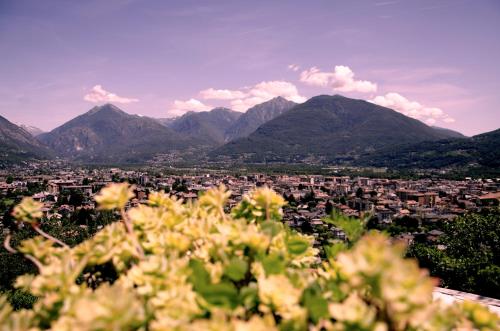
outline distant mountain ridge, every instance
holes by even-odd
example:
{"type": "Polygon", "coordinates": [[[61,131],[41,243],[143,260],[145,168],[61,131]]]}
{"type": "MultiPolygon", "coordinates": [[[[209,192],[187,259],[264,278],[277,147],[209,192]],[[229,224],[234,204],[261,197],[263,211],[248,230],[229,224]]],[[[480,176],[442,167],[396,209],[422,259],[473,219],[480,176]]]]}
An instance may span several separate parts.
{"type": "Polygon", "coordinates": [[[226,130],[225,137],[225,141],[229,141],[247,136],[254,132],[259,127],[265,123],[275,118],[296,106],[298,104],[281,97],[277,97],[270,100],[250,108],[244,113],[226,130]]]}
{"type": "Polygon", "coordinates": [[[172,151],[185,149],[195,144],[193,141],[160,124],[156,121],[150,118],[126,113],[114,105],[108,104],[95,107],[86,113],[75,118],[48,133],[40,135],[39,139],[53,149],[60,155],[74,160],[86,162],[121,163],[132,163],[143,162],[151,158],[157,153],[164,153],[172,151]]]}
{"type": "Polygon", "coordinates": [[[499,130],[468,138],[453,130],[430,126],[395,111],[363,100],[352,99],[337,95],[320,95],[312,98],[300,105],[279,97],[250,108],[245,114],[224,108],[218,108],[203,112],[189,112],[179,117],[158,119],[129,114],[110,104],[96,107],[49,132],[39,135],[36,139],[24,129],[0,117],[0,164],[33,159],[45,159],[56,155],[71,161],[87,163],[118,164],[136,163],[143,164],[153,159],[186,162],[222,161],[260,163],[264,162],[344,164],[398,168],[428,168],[471,166],[476,167],[498,167],[499,130]]]}
{"type": "Polygon", "coordinates": [[[45,132],[41,129],[37,127],[23,124],[19,124],[21,125],[17,125],[29,133],[34,137],[35,137],[45,132]]]}
{"type": "Polygon", "coordinates": [[[242,113],[225,108],[216,108],[212,110],[204,112],[188,112],[172,121],[168,126],[169,127],[178,133],[197,138],[210,143],[216,146],[220,145],[224,143],[226,130],[234,124],[242,114],[242,113]]]}
{"type": "Polygon", "coordinates": [[[349,160],[362,153],[384,147],[413,142],[431,140],[437,140],[447,138],[448,134],[436,130],[417,120],[408,117],[391,109],[379,106],[363,100],[352,99],[337,95],[333,96],[321,95],[312,98],[264,124],[247,137],[235,140],[210,153],[211,157],[215,159],[223,157],[244,159],[251,162],[266,162],[270,161],[293,162],[312,158],[319,162],[329,162],[337,160],[349,160]]]}
{"type": "Polygon", "coordinates": [[[33,159],[47,159],[53,156],[51,151],[45,146],[37,140],[28,132],[19,126],[0,116],[0,165],[33,159]]]}
{"type": "Polygon", "coordinates": [[[354,162],[358,165],[382,167],[409,169],[407,168],[420,169],[439,169],[449,167],[482,167],[492,169],[500,174],[500,134],[500,128],[493,131],[481,134],[468,138],[467,137],[434,141],[429,141],[418,143],[410,143],[399,146],[396,148],[385,148],[380,150],[376,153],[367,153],[354,162]]]}
{"type": "Polygon", "coordinates": [[[465,138],[466,136],[461,133],[457,131],[451,130],[451,129],[434,126],[430,126],[434,129],[443,134],[447,135],[448,138],[465,138]]]}

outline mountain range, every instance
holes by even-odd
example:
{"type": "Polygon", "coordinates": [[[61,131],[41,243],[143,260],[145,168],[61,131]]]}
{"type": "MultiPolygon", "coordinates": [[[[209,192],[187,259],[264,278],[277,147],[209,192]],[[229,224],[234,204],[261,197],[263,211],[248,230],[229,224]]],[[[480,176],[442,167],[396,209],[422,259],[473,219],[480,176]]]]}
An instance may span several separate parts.
{"type": "Polygon", "coordinates": [[[366,101],[337,96],[322,95],[311,98],[300,105],[279,97],[255,106],[243,114],[223,107],[204,112],[189,112],[179,117],[158,119],[129,114],[110,104],[95,107],[49,132],[37,135],[36,139],[24,129],[0,117],[0,152],[3,160],[17,161],[21,160],[47,158],[55,156],[83,163],[119,164],[126,163],[144,163],[162,154],[174,155],[171,160],[198,162],[217,162],[222,161],[260,163],[264,162],[305,163],[343,163],[366,166],[415,167],[436,167],[470,165],[497,166],[493,159],[497,157],[496,147],[500,139],[497,131],[468,138],[457,132],[443,128],[433,127],[388,108],[382,107],[366,101]]]}
{"type": "Polygon", "coordinates": [[[496,169],[500,173],[500,138],[500,128],[493,131],[481,134],[468,138],[464,137],[456,139],[447,139],[436,141],[427,141],[419,143],[413,143],[401,145],[396,148],[384,148],[379,150],[375,153],[368,153],[360,157],[355,163],[361,165],[395,168],[410,169],[427,169],[431,168],[438,169],[448,167],[464,167],[496,169]]]}
{"type": "Polygon", "coordinates": [[[218,146],[224,143],[226,131],[238,120],[242,113],[223,108],[216,108],[212,110],[204,112],[188,112],[177,118],[167,126],[176,132],[191,137],[198,138],[214,146],[218,146]]]}
{"type": "Polygon", "coordinates": [[[92,108],[90,111],[71,120],[49,132],[38,136],[38,139],[55,151],[60,156],[78,161],[94,163],[139,163],[150,158],[158,153],[166,153],[176,150],[184,150],[200,142],[196,140],[182,135],[150,118],[136,115],[131,115],[110,104],[92,108]]]}
{"type": "Polygon", "coordinates": [[[17,125],[29,133],[34,137],[35,137],[45,132],[41,129],[37,127],[28,125],[21,124],[17,125]]]}
{"type": "Polygon", "coordinates": [[[265,102],[257,105],[249,109],[236,120],[225,132],[225,142],[240,138],[246,137],[252,133],[263,124],[283,114],[297,105],[295,102],[289,101],[281,97],[277,97],[265,102]]]}
{"type": "Polygon", "coordinates": [[[0,115],[0,165],[10,164],[31,159],[46,159],[52,157],[53,153],[39,141],[32,136],[29,132],[9,121],[0,115]]]}
{"type": "Polygon", "coordinates": [[[432,128],[419,121],[387,108],[362,100],[352,99],[337,95],[333,96],[321,95],[312,98],[262,125],[247,137],[235,140],[211,152],[210,156],[214,158],[222,158],[226,157],[253,162],[268,162],[272,161],[287,162],[294,162],[312,159],[323,162],[328,162],[353,159],[358,155],[370,151],[374,151],[380,148],[413,142],[438,140],[451,137],[449,132],[432,128]]]}

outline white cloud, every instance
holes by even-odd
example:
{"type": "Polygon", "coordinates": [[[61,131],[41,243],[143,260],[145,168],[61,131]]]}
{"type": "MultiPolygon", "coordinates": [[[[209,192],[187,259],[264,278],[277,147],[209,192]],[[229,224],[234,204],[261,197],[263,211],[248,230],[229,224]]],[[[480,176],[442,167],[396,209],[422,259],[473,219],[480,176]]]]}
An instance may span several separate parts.
{"type": "Polygon", "coordinates": [[[300,75],[300,81],[309,85],[325,87],[332,87],[334,90],[344,92],[356,92],[369,93],[377,91],[377,84],[366,80],[355,80],[354,78],[355,74],[349,67],[340,65],[335,67],[333,72],[324,72],[316,67],[311,68],[302,72],[300,75]]]}
{"type": "Polygon", "coordinates": [[[201,98],[208,99],[229,100],[240,98],[245,98],[246,94],[240,91],[236,90],[220,89],[215,89],[211,88],[204,90],[200,91],[201,98]]]}
{"type": "Polygon", "coordinates": [[[258,97],[265,99],[270,99],[279,96],[281,96],[289,100],[296,102],[304,102],[307,98],[300,96],[297,88],[294,84],[284,81],[264,81],[258,84],[257,84],[250,90],[249,94],[258,97]]]}
{"type": "Polygon", "coordinates": [[[280,96],[288,100],[300,103],[305,102],[306,98],[300,95],[296,86],[290,82],[282,81],[263,81],[250,88],[245,98],[237,99],[231,101],[231,108],[237,111],[244,111],[256,105],[264,102],[276,97],[280,96]]]}
{"type": "Polygon", "coordinates": [[[405,97],[395,92],[391,92],[382,96],[378,96],[373,99],[367,101],[392,109],[410,117],[423,121],[429,125],[434,125],[438,119],[448,123],[453,123],[455,120],[445,113],[442,109],[434,107],[427,107],[415,101],[410,101],[405,97]]]}
{"type": "Polygon", "coordinates": [[[173,107],[170,109],[169,113],[172,115],[181,115],[186,112],[191,111],[198,112],[211,110],[213,107],[205,104],[198,100],[193,98],[190,99],[186,101],[179,100],[175,100],[173,103],[173,107]]]}
{"type": "Polygon", "coordinates": [[[330,81],[333,77],[332,73],[322,72],[316,67],[313,67],[308,70],[303,71],[300,75],[300,81],[305,83],[309,85],[325,87],[329,84],[330,81]]]}
{"type": "Polygon", "coordinates": [[[291,101],[299,103],[306,101],[305,97],[300,95],[296,86],[290,82],[282,81],[263,81],[251,87],[247,87],[241,90],[235,90],[215,89],[211,88],[201,91],[200,94],[204,99],[217,99],[230,101],[231,109],[238,111],[244,111],[258,104],[279,96],[291,101]]]}
{"type": "Polygon", "coordinates": [[[432,118],[429,118],[425,120],[425,123],[430,126],[434,125],[436,123],[436,119],[432,118]]]}
{"type": "Polygon", "coordinates": [[[84,96],[84,100],[94,103],[120,103],[127,104],[129,103],[138,102],[139,100],[135,98],[129,98],[121,97],[115,94],[105,90],[101,85],[95,85],[91,90],[91,91],[84,96]]]}
{"type": "Polygon", "coordinates": [[[288,69],[293,71],[296,72],[300,69],[300,66],[296,64],[290,64],[289,66],[288,64],[288,69]]]}

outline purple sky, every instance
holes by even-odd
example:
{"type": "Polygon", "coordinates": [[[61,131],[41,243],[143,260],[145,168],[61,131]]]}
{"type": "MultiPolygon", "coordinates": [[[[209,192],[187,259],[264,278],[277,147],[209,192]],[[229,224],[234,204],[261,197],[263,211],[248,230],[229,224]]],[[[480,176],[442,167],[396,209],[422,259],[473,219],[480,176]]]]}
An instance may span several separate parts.
{"type": "Polygon", "coordinates": [[[299,102],[317,94],[337,94],[366,99],[392,108],[431,124],[455,129],[469,135],[500,128],[500,0],[340,1],[235,1],[170,1],[98,0],[74,1],[0,0],[0,114],[14,122],[37,126],[45,130],[51,129],[99,104],[109,101],[128,112],[157,117],[169,117],[190,110],[202,110],[221,105],[241,111],[252,105],[280,95],[299,102]]]}

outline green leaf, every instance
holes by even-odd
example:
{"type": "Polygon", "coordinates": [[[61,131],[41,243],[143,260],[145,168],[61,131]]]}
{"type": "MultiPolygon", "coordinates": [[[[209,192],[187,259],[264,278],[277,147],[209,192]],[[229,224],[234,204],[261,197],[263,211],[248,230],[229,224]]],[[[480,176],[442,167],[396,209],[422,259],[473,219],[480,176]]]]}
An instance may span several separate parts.
{"type": "Polygon", "coordinates": [[[261,228],[263,232],[272,237],[276,236],[278,234],[283,230],[283,224],[275,221],[265,221],[261,223],[261,228]]]}
{"type": "Polygon", "coordinates": [[[287,248],[289,253],[295,255],[299,255],[305,253],[309,247],[309,241],[304,238],[302,238],[298,236],[290,236],[287,241],[287,248]]]}
{"type": "Polygon", "coordinates": [[[200,293],[207,302],[213,305],[221,307],[231,308],[235,308],[238,304],[238,291],[234,284],[229,282],[220,282],[222,283],[213,284],[206,286],[200,293]]]}
{"type": "Polygon", "coordinates": [[[328,301],[322,296],[322,292],[320,287],[316,282],[304,290],[302,298],[302,302],[308,311],[311,318],[314,323],[316,323],[322,318],[328,318],[329,314],[328,309],[328,301]]]}
{"type": "Polygon", "coordinates": [[[210,304],[216,306],[230,308],[235,308],[238,304],[238,291],[234,284],[230,282],[223,282],[215,284],[211,283],[210,275],[205,268],[202,261],[195,259],[189,261],[189,266],[192,272],[189,278],[190,282],[192,283],[195,290],[197,292],[210,304]]]}
{"type": "Polygon", "coordinates": [[[195,259],[189,260],[189,266],[191,270],[191,274],[189,277],[190,282],[192,283],[195,290],[199,292],[203,290],[207,286],[211,283],[210,275],[205,268],[202,261],[195,259]]]}
{"type": "Polygon", "coordinates": [[[242,288],[240,291],[239,299],[243,306],[247,309],[251,309],[257,305],[258,297],[258,288],[256,283],[252,282],[247,286],[242,288]]]}
{"type": "Polygon", "coordinates": [[[238,281],[242,280],[247,272],[248,268],[248,266],[247,262],[239,258],[235,257],[233,257],[230,261],[229,265],[225,268],[224,273],[229,278],[234,281],[238,281]]]}
{"type": "Polygon", "coordinates": [[[266,273],[266,275],[276,274],[280,274],[284,272],[286,264],[285,263],[284,258],[280,255],[276,253],[272,253],[272,254],[265,256],[262,260],[262,264],[266,273]]]}
{"type": "Polygon", "coordinates": [[[333,224],[344,231],[350,243],[354,243],[359,240],[365,231],[365,223],[361,220],[349,217],[341,214],[336,213],[331,216],[324,219],[327,223],[333,224]]]}
{"type": "Polygon", "coordinates": [[[337,242],[333,244],[328,246],[324,246],[324,249],[328,259],[331,260],[335,259],[338,254],[343,251],[346,251],[348,248],[347,244],[343,242],[337,242]]]}

